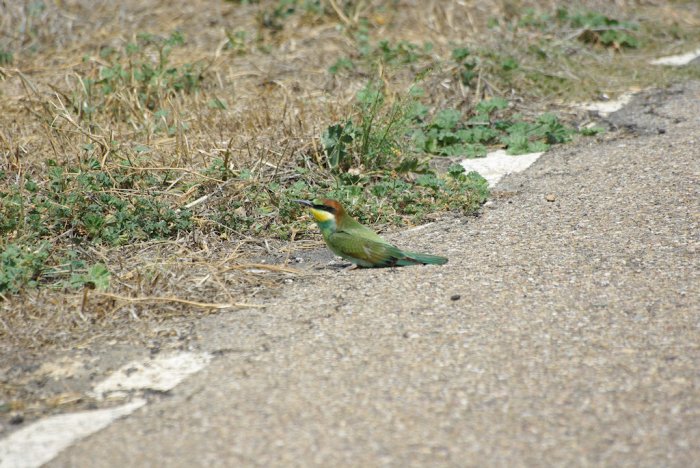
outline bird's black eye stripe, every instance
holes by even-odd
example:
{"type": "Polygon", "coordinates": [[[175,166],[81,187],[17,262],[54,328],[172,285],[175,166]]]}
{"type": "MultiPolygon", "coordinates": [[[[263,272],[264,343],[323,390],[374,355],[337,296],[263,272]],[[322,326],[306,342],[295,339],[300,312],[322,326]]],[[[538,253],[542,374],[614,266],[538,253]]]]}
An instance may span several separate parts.
{"type": "Polygon", "coordinates": [[[321,210],[334,214],[336,213],[336,209],[332,207],[324,205],[314,204],[313,207],[314,209],[321,210]]]}

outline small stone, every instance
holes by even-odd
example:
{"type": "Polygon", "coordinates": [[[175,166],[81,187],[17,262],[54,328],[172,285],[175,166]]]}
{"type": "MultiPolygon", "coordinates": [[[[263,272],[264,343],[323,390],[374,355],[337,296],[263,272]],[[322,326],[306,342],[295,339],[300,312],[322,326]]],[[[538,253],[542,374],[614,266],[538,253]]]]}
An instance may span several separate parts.
{"type": "Polygon", "coordinates": [[[545,198],[547,202],[552,202],[556,201],[556,197],[555,194],[551,193],[549,194],[547,194],[545,198]]]}
{"type": "Polygon", "coordinates": [[[22,424],[24,421],[24,417],[22,413],[14,413],[10,415],[9,422],[11,425],[15,425],[22,424]]]}
{"type": "Polygon", "coordinates": [[[457,294],[455,294],[450,297],[450,300],[455,301],[459,300],[461,297],[461,295],[457,294]]]}

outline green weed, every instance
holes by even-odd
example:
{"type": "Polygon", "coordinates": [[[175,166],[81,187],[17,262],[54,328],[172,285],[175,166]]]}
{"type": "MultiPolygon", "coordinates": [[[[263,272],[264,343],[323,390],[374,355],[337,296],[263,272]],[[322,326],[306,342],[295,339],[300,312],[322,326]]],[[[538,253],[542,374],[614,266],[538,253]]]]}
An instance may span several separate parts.
{"type": "Polygon", "coordinates": [[[13,63],[14,57],[12,52],[10,51],[0,47],[0,65],[9,65],[13,63]]]}
{"type": "Polygon", "coordinates": [[[39,278],[46,267],[45,264],[50,254],[49,243],[44,243],[31,246],[15,243],[11,243],[4,246],[0,258],[0,294],[15,293],[26,287],[35,287],[38,283],[39,278]]]}
{"type": "Polygon", "coordinates": [[[370,38],[367,27],[361,25],[355,35],[355,39],[357,46],[357,53],[354,59],[342,57],[329,67],[329,72],[332,74],[359,69],[367,71],[374,69],[378,63],[395,68],[415,63],[421,60],[430,59],[430,54],[434,45],[428,41],[421,45],[402,40],[393,43],[387,40],[379,40],[373,43],[370,38]]]}
{"type": "Polygon", "coordinates": [[[426,115],[427,109],[418,102],[422,92],[415,86],[405,95],[390,98],[376,83],[371,82],[357,94],[352,114],[340,122],[329,125],[320,137],[325,156],[317,167],[305,168],[305,164],[314,159],[311,155],[300,155],[292,174],[286,173],[284,183],[273,174],[266,177],[249,171],[227,172],[225,163],[220,159],[210,167],[210,174],[222,179],[227,175],[231,183],[246,187],[244,197],[220,197],[207,216],[215,226],[256,236],[270,236],[286,239],[296,232],[305,232],[308,224],[301,208],[290,200],[311,199],[321,196],[337,199],[362,221],[371,224],[399,224],[420,222],[436,212],[453,210],[466,214],[474,213],[487,198],[487,182],[476,173],[464,174],[460,165],[444,175],[436,174],[429,166],[427,157],[421,156],[411,139],[411,132],[426,115]]]}
{"type": "Polygon", "coordinates": [[[562,143],[570,140],[575,130],[564,125],[553,114],[543,114],[534,122],[527,122],[516,114],[509,118],[499,117],[499,112],[508,108],[508,102],[501,98],[493,98],[477,104],[470,118],[465,119],[459,111],[452,109],[445,109],[438,112],[430,123],[414,130],[413,141],[418,148],[428,153],[445,156],[482,157],[486,155],[488,146],[501,146],[507,149],[508,154],[513,155],[544,151],[552,144],[562,143]]]}
{"type": "Polygon", "coordinates": [[[635,23],[620,21],[596,12],[577,12],[572,14],[566,8],[560,8],[557,12],[557,17],[561,22],[565,22],[574,28],[580,28],[584,30],[578,37],[583,42],[594,44],[600,44],[606,47],[611,47],[618,49],[625,47],[628,48],[635,48],[639,47],[639,41],[631,31],[637,31],[638,27],[635,23]]]}
{"type": "Polygon", "coordinates": [[[88,268],[85,272],[80,272],[81,269],[85,270],[86,266],[84,262],[75,262],[72,266],[74,271],[67,282],[67,286],[76,289],[86,287],[93,289],[104,290],[109,289],[111,276],[109,271],[103,263],[97,263],[88,268]]]}
{"type": "Polygon", "coordinates": [[[334,75],[339,73],[343,71],[349,71],[354,69],[355,65],[353,61],[349,58],[345,57],[341,57],[332,65],[328,69],[329,73],[334,75]]]}
{"type": "Polygon", "coordinates": [[[43,283],[51,283],[57,288],[66,288],[75,289],[86,287],[102,290],[109,289],[111,275],[106,266],[100,262],[89,266],[87,262],[78,258],[78,254],[73,250],[57,253],[55,248],[52,249],[48,240],[39,242],[15,242],[4,245],[0,258],[0,295],[15,294],[24,289],[37,287],[43,283]]]}
{"type": "Polygon", "coordinates": [[[411,149],[405,137],[417,116],[426,111],[414,97],[420,90],[414,86],[407,96],[388,103],[387,97],[378,85],[372,82],[364,87],[356,96],[355,117],[350,117],[339,123],[330,125],[321,136],[329,168],[335,173],[343,173],[354,167],[370,171],[387,169],[400,170],[411,149]]]}
{"type": "Polygon", "coordinates": [[[232,51],[238,55],[243,55],[248,52],[247,39],[248,35],[246,31],[240,29],[233,31],[227,29],[224,31],[227,38],[227,42],[225,46],[226,49],[232,51]]]}
{"type": "MultiPolygon", "coordinates": [[[[488,192],[486,182],[477,174],[466,175],[454,171],[445,176],[436,174],[428,165],[428,159],[422,155],[424,148],[415,144],[414,138],[429,110],[419,102],[423,91],[414,85],[405,96],[400,96],[389,102],[383,91],[371,82],[358,94],[355,109],[355,117],[329,126],[321,137],[328,166],[334,176],[334,186],[307,187],[310,193],[324,193],[340,200],[352,208],[362,198],[368,205],[364,211],[372,216],[374,220],[387,223],[410,217],[417,221],[422,219],[438,207],[472,213],[485,201],[488,192]]],[[[438,112],[435,120],[438,126],[455,126],[454,115],[448,111],[438,112]]]]}
{"type": "Polygon", "coordinates": [[[167,175],[160,178],[143,171],[131,171],[127,165],[111,171],[102,170],[98,161],[88,160],[79,167],[64,168],[49,159],[47,174],[49,178],[40,185],[27,176],[22,184],[11,184],[0,200],[0,213],[5,222],[0,225],[0,234],[15,238],[28,238],[39,239],[71,232],[74,237],[92,242],[119,245],[139,240],[168,237],[191,226],[190,214],[187,210],[179,211],[154,197],[138,193],[162,185],[167,179],[167,175]]]}
{"type": "Polygon", "coordinates": [[[470,50],[465,47],[459,47],[452,50],[452,58],[458,65],[458,70],[459,78],[463,85],[470,86],[473,80],[476,76],[476,70],[478,63],[476,59],[472,55],[470,50]]]}
{"type": "MultiPolygon", "coordinates": [[[[157,125],[168,116],[168,98],[180,93],[190,93],[198,89],[203,78],[204,66],[201,62],[184,64],[178,67],[171,65],[170,58],[173,48],[184,45],[184,36],[177,31],[167,37],[163,37],[143,33],[136,36],[135,42],[128,43],[122,51],[107,46],[100,50],[101,63],[107,63],[89,71],[81,77],[80,84],[70,97],[74,112],[90,122],[98,115],[105,113],[118,120],[143,124],[139,115],[146,111],[157,125]]],[[[170,130],[167,126],[160,130],[170,130]]]]}
{"type": "MultiPolygon", "coordinates": [[[[47,161],[46,179],[39,182],[27,175],[19,183],[9,183],[0,194],[0,247],[3,251],[3,268],[0,291],[16,292],[20,286],[34,286],[42,277],[60,282],[65,275],[73,275],[73,269],[65,270],[57,267],[72,250],[71,245],[87,244],[116,246],[141,241],[170,238],[192,227],[191,211],[176,208],[151,192],[168,183],[168,174],[158,176],[123,165],[107,171],[96,160],[88,160],[76,167],[63,167],[51,160],[47,161]],[[57,238],[67,238],[70,242],[54,249],[50,263],[46,245],[57,238]]],[[[72,286],[90,281],[100,287],[107,285],[104,273],[86,266],[82,259],[80,268],[87,269],[87,273],[70,277],[66,284],[72,286]]]]}
{"type": "Polygon", "coordinates": [[[624,48],[639,48],[639,41],[632,31],[638,31],[638,24],[615,19],[594,11],[580,11],[570,12],[566,7],[561,7],[553,14],[532,9],[526,9],[519,22],[520,27],[535,28],[544,31],[550,31],[555,27],[560,28],[565,27],[581,31],[575,36],[584,43],[596,44],[617,49],[624,48]]]}
{"type": "Polygon", "coordinates": [[[325,3],[318,0],[278,0],[277,4],[273,8],[263,10],[260,16],[260,23],[263,27],[271,30],[274,32],[280,32],[284,27],[284,23],[286,19],[294,15],[299,14],[320,17],[326,14],[326,10],[325,3]]]}

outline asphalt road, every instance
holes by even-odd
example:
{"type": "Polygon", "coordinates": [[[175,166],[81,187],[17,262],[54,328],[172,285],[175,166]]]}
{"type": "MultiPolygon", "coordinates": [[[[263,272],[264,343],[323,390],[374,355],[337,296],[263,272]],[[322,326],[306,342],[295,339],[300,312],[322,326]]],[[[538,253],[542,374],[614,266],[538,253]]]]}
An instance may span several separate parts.
{"type": "Polygon", "coordinates": [[[626,130],[600,140],[586,139],[547,153],[525,173],[504,178],[480,218],[446,220],[390,237],[400,245],[450,256],[448,265],[379,270],[319,270],[288,287],[263,310],[239,311],[207,318],[198,324],[199,346],[218,355],[210,366],[164,396],[155,396],[149,405],[65,451],[47,466],[441,466],[605,465],[610,466],[700,466],[700,83],[645,95],[611,119],[626,130]]]}

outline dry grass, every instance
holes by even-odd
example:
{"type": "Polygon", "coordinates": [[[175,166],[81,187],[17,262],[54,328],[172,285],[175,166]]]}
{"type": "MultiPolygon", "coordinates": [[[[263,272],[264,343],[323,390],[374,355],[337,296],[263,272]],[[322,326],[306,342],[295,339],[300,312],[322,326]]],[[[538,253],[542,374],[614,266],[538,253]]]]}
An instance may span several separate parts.
{"type": "MultiPolygon", "coordinates": [[[[468,113],[481,100],[494,96],[505,97],[525,116],[574,101],[699,75],[691,70],[679,72],[645,65],[652,56],[685,51],[700,39],[699,9],[696,2],[581,2],[581,8],[640,23],[641,48],[625,50],[578,42],[581,32],[552,24],[542,28],[516,27],[528,7],[550,12],[569,2],[549,1],[320,1],[324,11],[304,10],[274,18],[277,1],[246,2],[226,1],[123,2],[47,1],[4,2],[0,16],[0,49],[13,53],[13,60],[0,67],[0,169],[4,174],[0,187],[4,193],[29,175],[43,189],[48,187],[47,162],[63,168],[83,167],[92,159],[106,175],[138,181],[104,191],[119,199],[150,196],[178,211],[191,210],[188,228],[174,231],[158,240],[137,238],[121,243],[96,242],[74,225],[45,236],[56,256],[71,251],[88,262],[105,264],[111,275],[109,292],[69,288],[56,281],[37,289],[25,289],[0,301],[0,362],[13,363],[21,356],[57,347],[68,347],[96,336],[140,340],[149,334],[149,325],[176,316],[191,316],[258,303],[288,277],[302,273],[285,266],[294,247],[288,241],[309,236],[308,226],[286,202],[282,191],[301,180],[311,189],[333,185],[334,177],[327,169],[319,138],[325,128],[353,112],[354,95],[371,79],[380,81],[391,99],[406,91],[420,73],[431,70],[420,82],[426,93],[422,101],[433,111],[452,106],[468,113]],[[194,89],[176,90],[174,84],[145,90],[128,78],[107,92],[89,88],[88,80],[98,87],[105,68],[129,62],[124,49],[143,32],[166,38],[177,29],[186,42],[171,49],[167,66],[183,71],[188,63],[196,68],[194,89]],[[367,33],[372,46],[380,39],[434,45],[409,63],[390,64],[378,57],[363,60],[358,51],[358,33],[367,33]],[[466,45],[480,61],[470,85],[457,78],[461,66],[451,59],[453,49],[466,45]],[[344,56],[355,62],[356,69],[332,74],[327,69],[344,56]],[[519,64],[516,70],[505,73],[501,63],[510,56],[519,64]],[[225,212],[245,222],[223,222],[225,212]],[[160,180],[159,185],[143,182],[147,176],[160,180]]],[[[1,246],[27,240],[28,233],[19,228],[5,232],[1,246]]],[[[157,61],[157,47],[144,49],[141,59],[157,61]]],[[[412,217],[400,214],[398,220],[410,224],[412,217]]]]}

